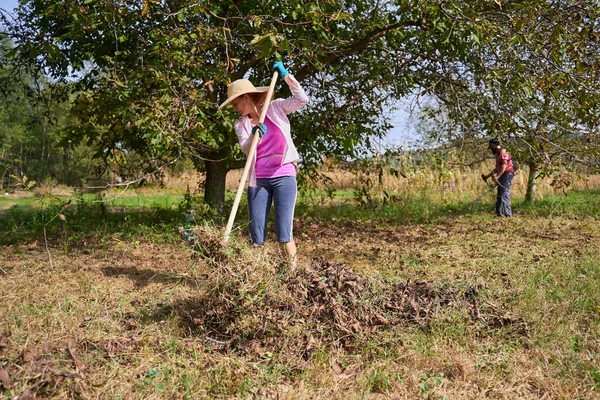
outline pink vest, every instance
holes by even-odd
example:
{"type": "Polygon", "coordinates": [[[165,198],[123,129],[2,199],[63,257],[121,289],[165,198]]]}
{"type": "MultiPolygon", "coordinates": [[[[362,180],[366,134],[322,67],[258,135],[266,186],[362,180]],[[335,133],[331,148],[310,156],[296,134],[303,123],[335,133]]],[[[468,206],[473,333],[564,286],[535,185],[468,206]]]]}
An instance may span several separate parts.
{"type": "Polygon", "coordinates": [[[267,117],[264,122],[267,128],[267,132],[263,137],[257,147],[256,154],[256,164],[255,166],[256,178],[272,178],[286,176],[296,176],[296,167],[290,162],[282,165],[283,155],[286,148],[286,140],[284,135],[280,128],[267,117]]]}

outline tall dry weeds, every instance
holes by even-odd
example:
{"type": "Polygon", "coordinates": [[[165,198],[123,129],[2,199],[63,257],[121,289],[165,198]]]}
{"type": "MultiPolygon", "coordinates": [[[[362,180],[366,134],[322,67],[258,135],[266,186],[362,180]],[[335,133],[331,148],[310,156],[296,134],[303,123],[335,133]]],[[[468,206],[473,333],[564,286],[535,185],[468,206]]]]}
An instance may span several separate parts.
{"type": "MultiPolygon", "coordinates": [[[[380,169],[350,168],[334,163],[325,163],[319,170],[323,180],[313,183],[314,187],[321,190],[367,190],[371,192],[373,197],[383,199],[384,192],[421,193],[435,193],[441,200],[450,201],[459,201],[467,197],[474,198],[487,188],[481,177],[481,173],[488,173],[494,166],[492,161],[487,161],[471,167],[450,167],[442,165],[436,165],[412,166],[409,159],[400,159],[395,167],[387,166],[380,169]]],[[[538,198],[554,194],[562,194],[567,190],[583,190],[600,186],[600,175],[584,175],[571,171],[563,170],[559,172],[563,178],[560,182],[551,177],[538,178],[537,189],[538,198]]],[[[513,198],[524,198],[526,193],[529,170],[527,166],[522,166],[515,176],[511,190],[513,198]]]]}

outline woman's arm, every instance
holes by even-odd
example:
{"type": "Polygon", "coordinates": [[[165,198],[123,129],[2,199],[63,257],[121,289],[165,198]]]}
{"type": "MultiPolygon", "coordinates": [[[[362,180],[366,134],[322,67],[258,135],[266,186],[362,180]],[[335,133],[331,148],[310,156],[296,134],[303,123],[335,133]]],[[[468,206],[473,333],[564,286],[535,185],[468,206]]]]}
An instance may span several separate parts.
{"type": "Polygon", "coordinates": [[[252,144],[253,139],[253,135],[251,135],[251,132],[246,129],[246,125],[242,117],[235,122],[234,126],[235,130],[241,149],[244,154],[248,155],[252,144]]]}
{"type": "Polygon", "coordinates": [[[284,79],[290,89],[292,93],[293,97],[288,98],[280,101],[281,109],[287,114],[293,113],[301,108],[309,102],[309,99],[304,90],[299,83],[291,74],[287,74],[284,79]]]}

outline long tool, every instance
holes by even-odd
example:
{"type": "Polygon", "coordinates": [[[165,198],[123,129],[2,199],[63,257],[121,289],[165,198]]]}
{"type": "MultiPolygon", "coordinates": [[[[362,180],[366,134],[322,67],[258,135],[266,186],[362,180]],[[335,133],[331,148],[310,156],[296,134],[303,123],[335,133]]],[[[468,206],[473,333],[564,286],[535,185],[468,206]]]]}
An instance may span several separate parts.
{"type": "Polygon", "coordinates": [[[488,187],[488,188],[477,197],[474,203],[476,204],[486,195],[492,191],[497,187],[497,185],[486,183],[488,187]]]}
{"type": "MultiPolygon", "coordinates": [[[[239,205],[246,181],[248,177],[250,168],[252,164],[260,136],[257,131],[254,135],[253,141],[250,148],[244,170],[237,191],[236,195],[226,228],[225,230],[223,242],[226,243],[228,242],[235,218],[239,205]]],[[[259,119],[259,124],[264,123],[264,122],[269,105],[274,92],[275,85],[278,78],[278,72],[275,71],[272,78],[271,83],[264,102],[259,119]]]]}
{"type": "Polygon", "coordinates": [[[481,176],[484,181],[488,187],[488,189],[487,189],[478,196],[474,202],[474,204],[476,204],[486,195],[496,188],[499,184],[493,184],[487,181],[487,180],[483,174],[481,176]]]}

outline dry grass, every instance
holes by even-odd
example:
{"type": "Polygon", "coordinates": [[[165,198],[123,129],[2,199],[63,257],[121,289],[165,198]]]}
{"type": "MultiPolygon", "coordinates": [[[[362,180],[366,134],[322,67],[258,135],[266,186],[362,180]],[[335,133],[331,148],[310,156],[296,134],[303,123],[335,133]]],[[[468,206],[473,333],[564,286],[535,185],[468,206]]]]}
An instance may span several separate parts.
{"type": "MultiPolygon", "coordinates": [[[[329,187],[338,190],[352,190],[360,185],[360,179],[371,178],[371,184],[369,189],[381,193],[383,190],[408,193],[419,192],[426,192],[438,194],[442,200],[451,201],[459,201],[469,196],[475,196],[487,189],[481,178],[481,173],[487,173],[495,167],[490,161],[474,168],[437,169],[426,167],[414,170],[401,165],[397,168],[403,172],[404,176],[400,175],[396,176],[387,171],[382,176],[382,181],[379,185],[377,172],[366,173],[362,172],[354,173],[336,166],[324,166],[320,172],[331,181],[329,187]]],[[[546,195],[561,194],[569,190],[583,190],[600,187],[600,175],[591,175],[583,176],[579,174],[562,171],[563,180],[572,183],[567,187],[554,184],[551,177],[542,178],[538,179],[537,190],[537,199],[543,199],[546,195]]],[[[524,165],[521,170],[515,176],[511,190],[512,198],[525,198],[529,169],[524,165]]],[[[326,186],[318,183],[317,187],[322,189],[326,186]]]]}
{"type": "MultiPolygon", "coordinates": [[[[383,184],[380,189],[409,192],[422,191],[430,191],[439,193],[448,200],[458,200],[466,194],[477,194],[485,189],[480,174],[487,173],[494,167],[490,161],[475,168],[454,168],[442,171],[431,168],[422,168],[411,172],[409,168],[403,168],[405,176],[395,176],[389,173],[383,174],[383,184]]],[[[357,174],[338,166],[331,166],[325,165],[319,169],[321,174],[331,179],[331,188],[338,190],[351,190],[357,186],[357,174]]],[[[192,190],[201,187],[205,177],[201,174],[187,172],[180,175],[165,178],[165,188],[184,192],[188,184],[192,190]]],[[[572,183],[569,189],[580,190],[600,187],[600,175],[579,176],[575,173],[564,172],[566,179],[572,183]]],[[[528,169],[525,165],[516,176],[513,185],[513,193],[515,197],[525,197],[528,169]]],[[[539,199],[550,194],[563,194],[563,188],[552,184],[552,178],[539,179],[538,188],[539,199]]],[[[233,191],[237,190],[243,170],[231,170],[227,175],[226,184],[226,189],[233,191]]],[[[376,174],[371,174],[374,184],[377,180],[376,174]]],[[[326,186],[317,184],[316,189],[322,189],[326,186]]]]}
{"type": "MultiPolygon", "coordinates": [[[[33,240],[3,247],[0,252],[0,376],[3,395],[10,399],[28,391],[40,398],[125,398],[129,399],[228,398],[346,399],[351,398],[454,398],[597,399],[600,385],[598,306],[600,302],[600,221],[592,218],[541,217],[525,215],[513,220],[498,220],[486,215],[470,214],[447,219],[444,223],[393,225],[377,222],[332,221],[306,215],[294,222],[302,270],[291,274],[280,260],[276,247],[250,248],[239,238],[226,248],[213,247],[201,257],[187,246],[140,235],[127,240],[119,236],[85,241],[67,249],[51,248],[55,268],[49,268],[44,247],[33,240]]],[[[204,242],[219,247],[220,234],[207,229],[196,233],[204,242]]]]}
{"type": "MultiPolygon", "coordinates": [[[[419,192],[434,193],[446,201],[460,201],[468,197],[475,197],[486,189],[480,175],[489,172],[494,166],[490,160],[472,168],[451,168],[411,167],[408,159],[399,159],[398,169],[403,175],[392,175],[387,168],[382,176],[382,184],[378,183],[377,172],[368,173],[363,171],[355,172],[331,163],[327,163],[319,168],[319,174],[329,179],[329,184],[315,183],[310,188],[321,190],[328,188],[341,191],[352,190],[361,186],[361,179],[371,178],[369,190],[374,192],[376,197],[381,197],[383,191],[409,193],[419,192]]],[[[181,194],[188,190],[201,192],[205,179],[205,175],[191,170],[176,174],[166,173],[160,180],[150,179],[148,185],[139,187],[134,184],[123,193],[124,187],[111,188],[103,192],[105,200],[122,196],[144,196],[155,195],[159,185],[161,194],[181,194]]],[[[569,190],[583,190],[600,187],[600,175],[583,176],[577,173],[562,171],[565,182],[570,182],[570,186],[553,185],[551,177],[539,179],[537,187],[537,200],[553,194],[562,194],[569,190]]],[[[34,188],[35,194],[50,194],[56,196],[74,196],[73,188],[57,185],[41,183],[34,188]]],[[[511,191],[514,199],[524,198],[527,185],[528,167],[523,165],[521,170],[515,177],[511,191]]],[[[233,191],[237,190],[243,169],[228,171],[226,178],[226,190],[233,191]]],[[[13,196],[29,196],[27,192],[21,191],[13,194],[13,196]]]]}

